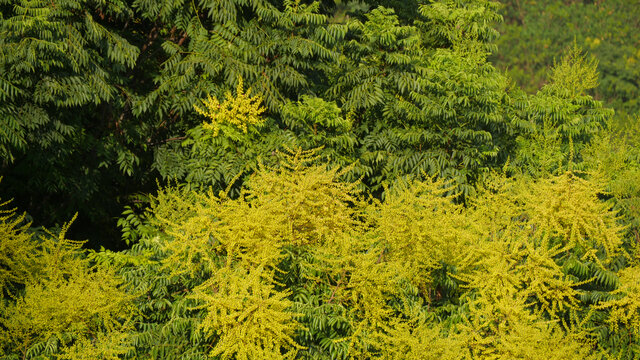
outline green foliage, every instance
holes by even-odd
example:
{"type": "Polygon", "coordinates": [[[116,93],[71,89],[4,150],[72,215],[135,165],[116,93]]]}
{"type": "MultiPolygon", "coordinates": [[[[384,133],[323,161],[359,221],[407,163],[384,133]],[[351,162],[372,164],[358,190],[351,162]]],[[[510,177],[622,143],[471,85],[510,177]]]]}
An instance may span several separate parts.
{"type": "Polygon", "coordinates": [[[102,18],[106,16],[122,21],[132,16],[132,11],[122,3],[105,3],[101,5],[72,0],[59,2],[52,6],[48,1],[22,1],[6,7],[0,25],[2,37],[0,44],[0,65],[3,75],[0,81],[2,105],[0,111],[8,122],[3,122],[0,144],[5,161],[13,162],[17,151],[23,151],[30,147],[46,149],[66,141],[69,136],[82,130],[82,120],[74,117],[68,118],[65,112],[57,112],[58,109],[77,108],[116,100],[119,92],[117,87],[123,82],[118,76],[133,67],[140,51],[116,32],[107,30],[95,17],[97,12],[102,18]]]}
{"type": "MultiPolygon", "coordinates": [[[[274,151],[284,146],[325,147],[324,153],[331,161],[342,165],[357,162],[349,178],[353,180],[363,177],[363,185],[379,194],[383,189],[383,183],[392,181],[397,176],[428,174],[454,180],[465,195],[473,193],[472,185],[486,169],[507,159],[501,152],[511,148],[513,130],[505,120],[503,105],[507,101],[506,82],[486,60],[485,46],[493,39],[488,23],[499,18],[495,11],[495,4],[483,2],[464,4],[446,2],[424,6],[420,11],[425,21],[414,26],[402,25],[392,9],[380,7],[363,14],[365,21],[351,20],[342,25],[319,23],[317,32],[333,55],[324,57],[320,52],[315,57],[319,62],[306,62],[310,66],[316,66],[313,87],[323,97],[306,95],[304,91],[275,107],[271,97],[273,93],[254,81],[255,74],[234,72],[233,76],[241,75],[264,100],[269,112],[261,122],[260,137],[228,134],[228,140],[218,139],[210,142],[199,127],[192,128],[185,145],[195,144],[191,151],[172,144],[163,146],[157,153],[156,165],[165,178],[177,178],[197,187],[207,183],[221,189],[244,168],[255,168],[255,158],[261,157],[266,161],[274,151]],[[433,45],[431,30],[455,26],[435,20],[443,10],[451,13],[447,17],[464,29],[445,44],[433,45]],[[204,152],[192,151],[201,143],[211,144],[204,152]],[[323,111],[309,112],[308,106],[315,106],[323,111]]],[[[210,86],[210,94],[221,93],[210,86]]],[[[228,116],[227,122],[235,121],[233,116],[228,116]]],[[[209,74],[200,79],[211,79],[209,74]]]]}
{"type": "Polygon", "coordinates": [[[298,1],[283,1],[279,7],[264,1],[235,1],[204,3],[202,8],[186,7],[180,2],[172,2],[163,7],[154,3],[140,3],[145,18],[159,18],[168,29],[175,28],[172,32],[180,31],[183,35],[166,39],[162,44],[162,50],[166,55],[155,81],[159,85],[136,105],[135,113],[142,113],[156,111],[163,116],[184,116],[190,114],[197,99],[202,98],[207,94],[220,94],[231,86],[235,87],[239,76],[257,93],[262,95],[266,106],[272,111],[277,112],[287,98],[298,92],[304,92],[313,85],[309,78],[327,62],[336,58],[336,54],[329,46],[344,38],[346,29],[340,24],[327,25],[327,16],[318,13],[318,3],[305,4],[298,1]]]}
{"type": "MultiPolygon", "coordinates": [[[[295,134],[296,145],[306,149],[323,148],[320,152],[330,163],[342,166],[352,165],[356,160],[356,153],[359,142],[353,130],[354,123],[353,114],[349,113],[343,116],[343,111],[333,102],[328,102],[319,97],[303,96],[300,101],[287,103],[282,110],[283,122],[290,134],[295,134]]],[[[350,181],[357,180],[354,176],[346,178],[350,181]]],[[[345,176],[353,175],[356,172],[351,172],[345,176]]],[[[356,163],[355,167],[360,167],[356,163]]]]}
{"type": "Polygon", "coordinates": [[[418,21],[417,24],[425,29],[425,41],[435,47],[449,47],[466,39],[482,42],[487,50],[495,50],[494,40],[498,38],[499,32],[493,27],[502,21],[502,17],[498,12],[500,5],[498,1],[484,0],[463,1],[459,0],[438,0],[419,5],[419,13],[426,18],[424,22],[418,21]]]}
{"type": "MultiPolygon", "coordinates": [[[[346,57],[342,58],[339,71],[332,76],[335,80],[327,92],[330,97],[339,101],[344,110],[354,112],[355,132],[361,140],[359,159],[363,167],[365,182],[373,191],[380,191],[382,183],[398,176],[428,174],[455,180],[464,194],[472,192],[471,183],[495,160],[501,147],[501,137],[510,131],[502,116],[502,102],[505,96],[505,81],[485,60],[482,41],[488,40],[467,32],[450,41],[445,49],[432,49],[443,45],[429,43],[434,39],[429,32],[443,25],[401,26],[392,9],[378,8],[366,14],[367,22],[353,24],[353,39],[343,46],[346,57]]],[[[472,20],[466,19],[468,7],[452,3],[439,3],[421,8],[422,16],[429,19],[437,16],[439,9],[452,12],[450,18],[475,28],[472,20]]]]}
{"type": "Polygon", "coordinates": [[[5,176],[2,197],[15,197],[18,205],[27,207],[46,225],[60,224],[78,210],[83,210],[80,223],[87,217],[95,224],[100,224],[113,213],[113,187],[122,189],[123,174],[132,175],[141,155],[131,143],[140,141],[140,136],[130,128],[127,108],[131,106],[131,92],[125,87],[141,51],[121,28],[133,18],[133,10],[124,2],[93,2],[70,0],[53,3],[49,1],[2,1],[0,20],[0,111],[3,120],[0,124],[0,165],[5,176]]]}
{"type": "Polygon", "coordinates": [[[565,89],[569,91],[568,97],[573,97],[584,94],[586,90],[594,89],[598,84],[597,63],[596,59],[587,60],[586,55],[582,54],[582,50],[574,43],[573,47],[569,48],[564,55],[559,63],[554,63],[550,77],[550,82],[561,89],[565,89]]]}
{"type": "Polygon", "coordinates": [[[638,166],[640,155],[638,151],[638,144],[640,132],[638,130],[639,123],[636,118],[629,118],[629,123],[625,124],[618,122],[611,123],[601,131],[591,144],[586,148],[583,156],[588,167],[604,174],[603,180],[606,184],[606,190],[611,197],[615,207],[624,217],[624,223],[628,225],[628,234],[638,239],[638,232],[640,224],[640,189],[636,180],[640,173],[638,166]]]}
{"type": "MultiPolygon", "coordinates": [[[[169,144],[161,148],[157,153],[156,165],[164,179],[173,179],[185,183],[190,187],[205,189],[212,185],[215,191],[223,190],[244,173],[256,169],[260,160],[271,165],[277,158],[277,151],[282,148],[301,146],[305,148],[325,147],[320,153],[322,157],[340,165],[347,165],[354,162],[357,140],[352,130],[352,120],[348,116],[343,116],[341,110],[334,104],[317,97],[303,96],[301,101],[287,103],[282,109],[282,121],[286,129],[272,130],[274,120],[261,115],[261,97],[246,98],[239,87],[238,94],[235,98],[228,96],[221,106],[230,109],[236,113],[220,111],[215,104],[217,100],[210,100],[216,124],[205,123],[188,131],[187,137],[179,144],[169,144]]],[[[352,171],[344,175],[353,181],[357,177],[358,171],[352,171]]],[[[237,195],[238,187],[234,186],[230,195],[237,195]]]]}
{"type": "MultiPolygon", "coordinates": [[[[86,3],[81,1],[29,2],[3,12],[0,27],[5,35],[1,41],[4,100],[0,113],[10,114],[9,121],[0,125],[0,144],[8,196],[15,196],[19,205],[30,208],[35,217],[48,224],[60,223],[76,210],[81,210],[80,226],[89,231],[95,223],[110,227],[115,209],[135,201],[134,193],[150,191],[158,174],[165,180],[176,179],[196,188],[212,185],[218,190],[224,188],[240,172],[255,168],[258,158],[274,164],[273,152],[284,147],[324,148],[323,155],[341,165],[358,162],[347,176],[380,194],[384,184],[398,176],[428,174],[455,180],[464,194],[472,193],[472,184],[490,167],[507,159],[502,152],[511,146],[511,132],[502,116],[505,80],[484,60],[496,34],[491,24],[499,19],[495,3],[482,0],[435,2],[421,5],[391,1],[350,2],[256,1],[233,1],[184,4],[180,2],[86,3]],[[239,85],[239,79],[260,98],[266,111],[256,121],[263,124],[256,132],[211,137],[194,106],[202,107],[201,99],[209,99],[213,106],[239,85]],[[301,115],[310,106],[322,108],[311,120],[301,115]],[[372,4],[396,6],[402,19],[390,8],[372,8],[372,4]],[[32,168],[45,169],[34,175],[32,168]]],[[[228,123],[234,123],[234,114],[219,114],[228,123]]]]}
{"type": "Polygon", "coordinates": [[[597,1],[509,0],[503,2],[504,23],[497,26],[502,35],[497,42],[499,52],[495,53],[494,59],[497,67],[505,69],[514,80],[528,92],[534,92],[548,82],[548,69],[567,47],[575,43],[588,51],[599,61],[600,83],[590,94],[614,108],[622,117],[640,111],[638,74],[640,70],[638,39],[638,19],[634,15],[637,11],[637,4],[625,0],[597,1]]]}
{"type": "Polygon", "coordinates": [[[587,89],[594,87],[597,80],[596,63],[587,61],[581,50],[574,45],[565,54],[552,70],[550,82],[534,95],[519,93],[515,94],[512,109],[513,120],[522,131],[516,141],[518,145],[515,156],[510,166],[518,171],[523,171],[539,177],[544,172],[557,172],[582,162],[581,155],[588,144],[607,124],[613,116],[613,111],[603,107],[601,103],[585,93],[587,89]]]}

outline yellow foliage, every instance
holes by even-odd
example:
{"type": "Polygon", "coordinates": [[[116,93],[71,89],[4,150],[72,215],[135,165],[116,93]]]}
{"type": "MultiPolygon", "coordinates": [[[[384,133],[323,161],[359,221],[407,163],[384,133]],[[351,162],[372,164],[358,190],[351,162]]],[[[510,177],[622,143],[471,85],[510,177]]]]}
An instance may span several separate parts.
{"type": "Polygon", "coordinates": [[[262,166],[249,181],[246,197],[251,204],[265,214],[280,217],[287,229],[286,238],[288,242],[297,245],[311,244],[319,246],[346,232],[352,231],[359,224],[354,220],[361,202],[358,196],[357,183],[346,183],[339,181],[340,177],[352,168],[341,169],[335,168],[329,170],[323,165],[312,166],[311,163],[316,160],[318,149],[309,151],[298,149],[282,154],[284,158],[281,168],[271,169],[262,166]]]}
{"type": "Polygon", "coordinates": [[[127,331],[132,328],[128,320],[133,316],[132,297],[123,290],[123,281],[110,269],[91,266],[81,251],[82,242],[65,239],[67,224],[57,236],[52,234],[34,239],[23,231],[12,232],[5,229],[15,227],[15,223],[2,221],[0,226],[3,237],[1,243],[12,246],[29,248],[31,252],[22,265],[31,268],[38,275],[24,276],[12,275],[11,279],[21,284],[23,290],[13,295],[14,301],[3,302],[0,306],[0,350],[27,356],[63,354],[63,358],[74,359],[116,359],[128,349],[125,340],[127,331]]]}
{"type": "Polygon", "coordinates": [[[441,268],[446,264],[461,268],[468,264],[469,248],[481,236],[474,223],[470,221],[463,212],[463,206],[452,203],[452,197],[444,195],[452,188],[444,182],[428,179],[424,181],[410,181],[406,183],[400,183],[388,191],[384,202],[376,201],[371,212],[373,223],[386,248],[385,260],[401,262],[405,268],[404,274],[413,280],[419,287],[424,288],[431,282],[427,275],[434,270],[441,268]]]}
{"type": "Polygon", "coordinates": [[[346,285],[344,297],[341,302],[350,309],[349,316],[353,328],[353,332],[349,339],[350,345],[350,354],[353,358],[364,359],[370,358],[371,354],[387,348],[392,340],[389,330],[394,326],[396,311],[389,306],[389,302],[400,297],[400,287],[402,283],[404,266],[397,262],[383,261],[383,248],[371,248],[369,252],[357,253],[347,256],[349,260],[346,269],[350,274],[349,280],[346,285]]]}
{"type": "Polygon", "coordinates": [[[604,309],[610,309],[609,321],[615,331],[618,327],[620,323],[632,329],[636,336],[640,336],[640,266],[633,266],[620,270],[618,274],[620,285],[613,293],[617,297],[597,306],[597,308],[604,309]]]}
{"type": "Polygon", "coordinates": [[[224,194],[217,198],[211,191],[203,195],[169,189],[159,192],[154,210],[156,225],[166,229],[167,233],[180,241],[162,243],[171,254],[166,263],[170,266],[181,264],[177,271],[192,269],[191,264],[195,261],[205,261],[208,268],[217,268],[220,256],[225,256],[228,261],[238,260],[252,266],[271,268],[280,260],[282,247],[291,244],[295,245],[320,244],[329,241],[355,226],[354,209],[349,205],[359,201],[355,194],[356,184],[344,184],[336,181],[341,174],[337,169],[327,170],[322,166],[302,167],[314,158],[314,153],[297,152],[285,157],[285,164],[279,169],[269,169],[262,167],[248,182],[248,188],[242,192],[238,199],[230,199],[224,194]]]}
{"type": "Polygon", "coordinates": [[[522,283],[520,291],[530,297],[534,297],[540,305],[540,310],[547,312],[552,317],[556,317],[556,313],[564,311],[570,308],[577,309],[580,303],[577,298],[578,292],[574,289],[581,284],[569,281],[562,271],[561,267],[554,260],[558,255],[567,251],[567,249],[557,245],[552,248],[548,248],[540,246],[534,246],[531,242],[527,242],[521,252],[522,259],[515,269],[520,275],[522,283]]]}
{"type": "Polygon", "coordinates": [[[256,126],[261,124],[265,121],[260,115],[266,110],[261,106],[262,100],[261,96],[250,97],[251,89],[244,92],[242,78],[239,78],[235,97],[229,92],[226,93],[224,102],[220,103],[218,99],[209,95],[206,99],[201,101],[204,108],[194,105],[196,112],[208,118],[210,122],[204,123],[203,128],[213,130],[214,136],[218,135],[221,125],[229,124],[238,128],[246,134],[248,125],[256,126]]]}
{"type": "MultiPolygon", "coordinates": [[[[0,294],[5,292],[12,294],[14,289],[12,285],[16,283],[24,283],[28,279],[37,275],[36,264],[34,257],[34,253],[36,249],[36,242],[31,241],[31,235],[26,232],[30,224],[24,222],[25,215],[16,216],[15,210],[6,210],[0,209],[0,246],[0,294]]],[[[0,207],[6,206],[7,202],[0,204],[0,207]]]]}
{"type": "MultiPolygon", "coordinates": [[[[520,248],[511,244],[494,242],[485,246],[493,248],[479,263],[478,270],[469,276],[468,291],[465,295],[469,309],[463,323],[455,327],[464,343],[462,347],[471,349],[471,359],[559,359],[576,358],[595,359],[591,345],[582,340],[585,334],[581,329],[575,333],[567,333],[554,322],[545,320],[535,309],[531,309],[530,297],[535,296],[542,300],[543,309],[555,314],[555,309],[564,306],[573,306],[577,301],[570,283],[564,280],[561,274],[542,268],[542,274],[531,274],[527,263],[532,255],[530,251],[522,252],[520,248]],[[559,285],[558,289],[552,287],[559,285]]],[[[549,266],[549,259],[544,258],[543,265],[549,266]]]]}
{"type": "Polygon", "coordinates": [[[487,237],[494,238],[498,235],[505,238],[525,237],[536,243],[536,247],[551,248],[558,245],[565,250],[574,249],[585,258],[600,262],[599,258],[610,259],[625,252],[622,248],[624,227],[618,224],[619,217],[612,209],[611,204],[600,200],[598,196],[606,193],[604,184],[597,173],[590,174],[587,180],[573,172],[569,171],[557,175],[553,175],[535,180],[525,178],[507,179],[503,176],[495,176],[487,189],[479,190],[479,197],[473,200],[476,221],[483,224],[483,228],[488,230],[487,237]]]}
{"type": "Polygon", "coordinates": [[[228,266],[217,270],[211,278],[195,289],[191,298],[202,301],[207,313],[200,326],[208,333],[216,333],[220,338],[209,356],[220,356],[224,359],[248,360],[253,359],[293,359],[300,348],[292,338],[293,332],[296,328],[295,315],[288,310],[291,306],[291,301],[287,299],[288,293],[274,289],[273,274],[258,267],[246,270],[241,267],[228,266]]]}
{"type": "Polygon", "coordinates": [[[554,66],[552,69],[551,77],[552,83],[570,92],[572,97],[583,94],[587,90],[597,87],[598,85],[597,61],[595,59],[587,60],[585,55],[582,54],[582,49],[574,43],[573,47],[569,48],[558,63],[554,62],[554,66]]]}
{"type": "Polygon", "coordinates": [[[556,318],[556,313],[579,307],[577,287],[583,284],[567,278],[558,262],[570,252],[604,266],[615,256],[626,253],[622,248],[624,228],[618,224],[618,217],[609,204],[597,198],[604,191],[598,177],[593,176],[586,180],[570,172],[532,181],[525,178],[507,179],[503,176],[495,176],[487,189],[479,191],[479,197],[473,201],[475,221],[483,225],[485,242],[477,242],[486,260],[474,280],[486,285],[485,274],[495,272],[494,279],[511,274],[510,283],[530,299],[527,303],[537,304],[535,310],[544,312],[551,318],[556,318]],[[508,255],[508,261],[502,258],[508,255]]]}
{"type": "MultiPolygon", "coordinates": [[[[296,341],[296,333],[307,331],[300,320],[310,315],[294,313],[310,307],[341,307],[340,316],[348,321],[348,330],[330,340],[332,345],[342,344],[352,359],[559,359],[576,358],[595,359],[598,354],[583,321],[566,322],[566,317],[581,308],[578,279],[566,273],[560,264],[568,252],[580,254],[605,266],[609,258],[622,253],[621,228],[609,205],[597,198],[602,189],[598,181],[567,173],[533,181],[495,176],[469,207],[455,204],[447,194],[447,183],[431,180],[402,182],[387,191],[386,200],[363,202],[354,185],[340,182],[340,171],[315,165],[316,153],[298,150],[283,155],[284,163],[275,169],[260,165],[236,200],[224,194],[197,194],[181,189],[165,189],[154,199],[152,224],[163,231],[153,240],[166,254],[163,264],[175,273],[196,277],[206,273],[206,279],[187,295],[206,311],[200,328],[214,339],[210,355],[230,359],[281,359],[298,357],[303,349],[296,341]],[[296,294],[317,298],[318,305],[297,301],[296,294]],[[443,281],[454,283],[449,290],[443,290],[443,281]],[[295,288],[285,281],[293,275],[295,288]],[[447,312],[438,312],[437,306],[447,306],[447,312]],[[288,274],[296,268],[299,274],[288,274]]],[[[627,294],[629,302],[610,304],[611,309],[624,309],[618,320],[631,325],[638,310],[630,306],[636,299],[627,294]]]]}
{"type": "Polygon", "coordinates": [[[98,359],[111,360],[116,360],[121,359],[123,354],[131,349],[127,344],[129,333],[122,331],[128,329],[123,329],[120,331],[113,331],[106,334],[101,332],[97,333],[95,337],[86,337],[80,338],[72,345],[63,349],[63,353],[59,357],[60,359],[77,360],[94,360],[98,359]]]}
{"type": "Polygon", "coordinates": [[[449,333],[440,325],[431,326],[425,323],[418,323],[400,322],[391,328],[389,334],[392,342],[384,350],[384,358],[388,359],[405,360],[412,360],[416,359],[429,360],[453,360],[472,359],[470,348],[466,346],[463,335],[453,332],[449,333]]]}
{"type": "Polygon", "coordinates": [[[576,247],[583,252],[583,256],[598,261],[597,253],[603,253],[609,259],[621,253],[623,227],[617,224],[617,214],[611,210],[611,205],[598,199],[598,194],[605,193],[604,186],[598,182],[596,177],[589,180],[582,179],[570,171],[563,174],[536,181],[527,185],[528,189],[521,192],[521,197],[517,200],[524,203],[527,220],[531,231],[537,236],[544,239],[551,238],[559,238],[564,246],[576,247]]]}
{"type": "Polygon", "coordinates": [[[323,166],[305,166],[316,159],[315,151],[307,152],[299,150],[283,155],[285,160],[279,169],[260,168],[237,199],[231,199],[223,193],[216,197],[211,191],[205,194],[194,194],[174,189],[162,190],[154,201],[154,224],[167,232],[168,239],[157,237],[157,241],[168,255],[163,264],[176,273],[195,274],[203,270],[212,274],[208,280],[196,288],[189,297],[200,301],[207,314],[201,326],[208,333],[221,336],[210,354],[228,358],[256,358],[273,359],[294,357],[299,347],[291,338],[298,327],[294,319],[296,315],[289,311],[291,304],[286,291],[276,291],[278,270],[277,266],[283,257],[282,252],[285,246],[320,245],[327,242],[336,243],[336,238],[351,230],[356,222],[353,218],[354,211],[349,204],[359,201],[354,194],[355,185],[337,182],[342,173],[336,169],[328,170],[323,166]]]}

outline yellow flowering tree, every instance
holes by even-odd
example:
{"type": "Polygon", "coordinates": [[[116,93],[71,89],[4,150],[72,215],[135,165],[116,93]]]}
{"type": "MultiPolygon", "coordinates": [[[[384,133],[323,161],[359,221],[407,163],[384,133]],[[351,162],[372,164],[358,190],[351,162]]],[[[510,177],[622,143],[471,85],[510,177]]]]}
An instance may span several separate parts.
{"type": "MultiPolygon", "coordinates": [[[[293,150],[276,154],[282,161],[276,166],[260,165],[235,197],[226,192],[195,192],[187,187],[165,188],[158,193],[140,228],[141,240],[125,256],[113,254],[112,262],[125,262],[126,276],[146,294],[139,301],[147,319],[155,317],[154,323],[138,329],[136,350],[170,358],[211,356],[226,359],[408,359],[419,358],[468,359],[598,359],[615,352],[603,345],[601,330],[633,329],[637,321],[633,282],[619,268],[629,256],[624,231],[610,205],[598,197],[604,191],[599,179],[570,171],[533,181],[526,177],[507,178],[504,174],[488,177],[486,187],[467,205],[457,204],[448,183],[428,178],[399,181],[388,186],[384,200],[376,200],[359,191],[358,183],[344,182],[345,169],[327,168],[318,151],[293,150]],[[165,352],[155,349],[153,339],[161,338],[165,352]]],[[[631,331],[630,342],[638,341],[631,331]]]]}
{"type": "Polygon", "coordinates": [[[135,309],[132,303],[133,296],[127,293],[123,279],[116,274],[115,269],[104,266],[97,266],[90,261],[81,247],[83,243],[66,239],[65,234],[70,224],[65,225],[57,234],[46,232],[40,235],[30,234],[27,230],[29,224],[22,225],[25,216],[16,216],[15,211],[5,211],[0,221],[0,259],[2,271],[0,281],[3,298],[0,304],[0,355],[25,359],[37,358],[84,359],[119,359],[131,349],[129,338],[135,309]]]}

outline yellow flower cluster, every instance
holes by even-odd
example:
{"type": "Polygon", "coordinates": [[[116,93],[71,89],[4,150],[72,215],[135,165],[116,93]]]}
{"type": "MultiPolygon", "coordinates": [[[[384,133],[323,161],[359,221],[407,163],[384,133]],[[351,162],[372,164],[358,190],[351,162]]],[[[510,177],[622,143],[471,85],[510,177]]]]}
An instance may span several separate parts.
{"type": "Polygon", "coordinates": [[[620,270],[618,274],[621,286],[613,292],[617,297],[607,301],[597,307],[604,309],[610,309],[610,314],[609,321],[615,331],[621,323],[632,330],[636,336],[640,336],[640,266],[634,266],[620,270]]]}
{"type": "MultiPolygon", "coordinates": [[[[37,358],[53,358],[54,353],[59,354],[59,359],[118,359],[130,349],[127,343],[128,334],[132,329],[130,321],[134,314],[132,302],[133,296],[124,291],[124,280],[116,275],[114,269],[104,266],[92,264],[82,249],[83,242],[69,240],[64,237],[69,224],[65,225],[58,234],[49,233],[37,237],[28,233],[25,228],[16,227],[16,222],[10,220],[12,216],[1,216],[0,221],[0,244],[9,244],[11,248],[0,246],[0,268],[8,268],[9,277],[5,271],[0,272],[0,283],[15,302],[3,301],[0,305],[0,359],[6,354],[20,354],[20,358],[36,358],[33,354],[40,354],[37,358]],[[7,255],[12,256],[23,265],[15,266],[16,261],[9,261],[7,255]]],[[[12,215],[12,211],[0,213],[12,215]]]]}
{"type": "Polygon", "coordinates": [[[262,101],[262,97],[258,95],[251,98],[251,88],[244,92],[242,79],[239,78],[235,96],[230,92],[225,93],[225,99],[221,104],[217,98],[209,96],[204,100],[200,100],[204,108],[194,105],[196,112],[208,118],[210,122],[205,122],[202,127],[212,130],[216,137],[223,126],[230,125],[239,129],[246,134],[248,130],[248,125],[259,126],[264,122],[264,118],[260,116],[265,110],[261,105],[262,101]]]}
{"type": "MultiPolygon", "coordinates": [[[[474,203],[466,207],[455,203],[448,194],[451,185],[430,179],[399,182],[387,188],[384,201],[364,200],[354,184],[339,182],[340,172],[318,164],[315,152],[298,150],[282,155],[286,160],[278,168],[259,167],[238,199],[170,190],[160,193],[154,211],[158,227],[165,229],[172,240],[160,242],[169,256],[163,262],[177,274],[195,274],[204,268],[213,275],[189,294],[207,314],[200,325],[204,332],[219,339],[209,355],[240,359],[259,358],[288,359],[306,350],[294,334],[310,332],[303,320],[306,303],[296,300],[299,289],[287,284],[293,267],[308,291],[326,290],[317,296],[320,304],[344,308],[341,318],[349,324],[349,332],[330,340],[330,346],[342,348],[353,359],[385,358],[390,359],[536,359],[597,358],[592,330],[585,325],[590,316],[578,313],[581,307],[580,287],[595,280],[573,278],[560,265],[568,252],[607,267],[607,259],[621,254],[621,229],[615,213],[596,196],[602,191],[597,182],[589,182],[569,172],[532,183],[497,175],[491,190],[479,192],[474,203]],[[450,305],[452,313],[446,322],[436,319],[432,309],[448,298],[460,303],[450,305]]],[[[637,316],[635,280],[621,272],[621,280],[630,286],[624,299],[610,305],[613,322],[635,327],[637,316]]],[[[310,326],[322,321],[314,318],[310,326]]]]}

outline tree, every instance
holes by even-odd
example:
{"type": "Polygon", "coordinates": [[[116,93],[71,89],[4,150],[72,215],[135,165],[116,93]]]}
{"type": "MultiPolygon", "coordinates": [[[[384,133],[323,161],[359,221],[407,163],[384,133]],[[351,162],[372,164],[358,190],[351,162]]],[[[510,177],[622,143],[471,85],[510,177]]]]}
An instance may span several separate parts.
{"type": "Polygon", "coordinates": [[[136,301],[143,314],[133,336],[137,353],[173,358],[218,355],[224,358],[246,358],[249,353],[278,358],[411,358],[416,354],[429,358],[469,359],[498,357],[556,359],[581,356],[595,359],[608,353],[634,355],[636,343],[633,276],[635,269],[633,238],[626,236],[611,203],[598,197],[604,190],[598,175],[584,179],[572,171],[533,180],[527,176],[493,175],[467,207],[456,203],[447,194],[453,185],[441,181],[400,181],[389,188],[385,200],[366,201],[356,184],[339,180],[349,168],[328,170],[318,159],[318,152],[292,151],[277,168],[262,166],[248,178],[236,199],[224,192],[196,192],[186,187],[162,189],[135,229],[141,239],[126,253],[100,253],[100,259],[117,266],[142,295],[136,301]]]}
{"type": "Polygon", "coordinates": [[[582,161],[580,157],[585,147],[607,126],[614,114],[612,109],[604,108],[602,104],[585,92],[597,86],[597,63],[586,59],[581,50],[574,44],[551,71],[551,81],[533,96],[520,92],[514,99],[512,110],[514,120],[522,130],[517,140],[518,147],[511,166],[517,171],[534,172],[540,171],[551,172],[561,169],[567,164],[579,165],[582,161]]]}
{"type": "MultiPolygon", "coordinates": [[[[187,155],[189,164],[208,164],[199,169],[182,167],[182,150],[174,145],[162,146],[158,163],[165,176],[189,179],[225,188],[225,182],[234,177],[242,167],[233,164],[241,153],[242,164],[251,166],[257,157],[268,158],[279,143],[284,145],[323,146],[328,157],[340,164],[358,161],[349,177],[354,180],[363,176],[363,184],[378,194],[382,192],[382,184],[398,176],[428,174],[456,180],[459,190],[466,195],[473,191],[473,184],[487,169],[507,159],[502,153],[512,146],[509,136],[515,131],[504,118],[504,104],[507,100],[506,81],[486,60],[485,49],[493,34],[484,24],[476,31],[483,15],[491,19],[491,7],[481,10],[480,2],[469,8],[447,3],[420,8],[425,20],[420,26],[401,26],[392,9],[378,8],[367,13],[365,23],[354,20],[341,27],[347,40],[333,50],[345,54],[336,62],[319,62],[318,69],[324,71],[325,77],[316,82],[313,89],[324,90],[324,98],[303,95],[291,100],[276,113],[270,112],[259,130],[260,136],[246,142],[239,148],[220,138],[204,153],[187,155]],[[312,101],[320,108],[328,111],[318,111],[313,124],[300,124],[300,114],[292,105],[308,106],[312,101]],[[457,25],[438,21],[439,11],[450,11],[457,25]],[[437,27],[448,40],[436,41],[430,37],[437,27]],[[343,119],[327,128],[332,119],[343,119]],[[451,32],[454,25],[463,30],[451,32]],[[344,135],[332,135],[337,129],[344,135]]],[[[197,127],[189,134],[199,137],[204,133],[197,127]]],[[[261,92],[268,109],[268,93],[261,92]]],[[[328,24],[325,31],[332,32],[334,24],[328,24]]],[[[191,135],[185,144],[193,144],[191,135]]],[[[242,137],[230,136],[235,142],[242,137]]],[[[262,87],[251,87],[254,92],[262,87]]]]}
{"type": "Polygon", "coordinates": [[[0,21],[0,113],[3,119],[0,125],[0,151],[2,171],[5,177],[3,184],[3,197],[16,197],[17,203],[27,208],[45,224],[61,223],[79,209],[94,223],[109,223],[114,213],[115,192],[120,191],[140,160],[131,147],[132,142],[140,141],[139,134],[132,131],[128,116],[132,95],[127,86],[130,75],[137,62],[140,51],[122,31],[113,28],[127,27],[133,16],[133,10],[123,2],[98,3],[71,0],[54,3],[43,1],[24,1],[3,3],[0,21]]]}
{"type": "Polygon", "coordinates": [[[133,315],[136,311],[132,305],[133,296],[125,290],[127,286],[113,268],[94,265],[81,248],[83,243],[66,239],[65,234],[70,223],[64,226],[59,233],[45,232],[39,235],[28,233],[29,223],[24,223],[24,215],[18,217],[14,210],[3,210],[0,220],[0,290],[2,297],[0,304],[0,325],[3,330],[0,336],[0,355],[6,358],[33,358],[58,356],[69,359],[116,359],[130,351],[128,337],[131,330],[133,315]]]}

